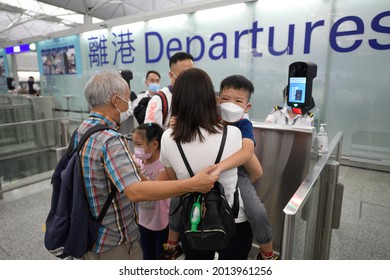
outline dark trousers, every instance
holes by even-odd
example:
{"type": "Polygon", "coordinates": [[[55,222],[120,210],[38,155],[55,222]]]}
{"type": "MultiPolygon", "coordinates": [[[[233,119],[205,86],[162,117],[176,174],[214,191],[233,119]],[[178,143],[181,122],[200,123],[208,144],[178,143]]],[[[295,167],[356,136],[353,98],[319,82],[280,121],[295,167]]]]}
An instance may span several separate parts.
{"type": "MultiPolygon", "coordinates": [[[[236,223],[236,235],[230,239],[228,247],[222,250],[218,251],[219,256],[218,259],[221,260],[247,260],[252,245],[252,241],[253,237],[251,228],[250,223],[246,221],[242,223],[236,223]]],[[[185,237],[183,230],[180,230],[180,235],[183,248],[187,260],[210,260],[214,259],[215,251],[203,251],[192,248],[188,241],[185,237]]]]}
{"type": "Polygon", "coordinates": [[[160,255],[162,251],[162,246],[168,239],[169,228],[168,226],[164,229],[160,231],[153,231],[146,228],[138,224],[140,235],[140,243],[143,253],[143,260],[160,260],[160,255]]]}

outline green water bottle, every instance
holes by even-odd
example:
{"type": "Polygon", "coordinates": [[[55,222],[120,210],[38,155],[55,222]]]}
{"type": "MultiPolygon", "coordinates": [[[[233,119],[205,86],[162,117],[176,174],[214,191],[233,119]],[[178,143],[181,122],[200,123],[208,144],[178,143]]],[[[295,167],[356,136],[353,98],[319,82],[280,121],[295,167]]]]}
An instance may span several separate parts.
{"type": "Polygon", "coordinates": [[[199,195],[197,200],[193,205],[191,211],[190,222],[191,220],[191,231],[194,232],[197,230],[197,227],[200,221],[201,207],[201,206],[199,202],[201,195],[199,195]]]}

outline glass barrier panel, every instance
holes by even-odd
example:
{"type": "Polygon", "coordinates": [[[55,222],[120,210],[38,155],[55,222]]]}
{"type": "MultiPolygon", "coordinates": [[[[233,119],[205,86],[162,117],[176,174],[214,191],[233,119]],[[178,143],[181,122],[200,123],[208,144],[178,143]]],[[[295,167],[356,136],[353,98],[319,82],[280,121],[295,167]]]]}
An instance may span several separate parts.
{"type": "Polygon", "coordinates": [[[58,134],[58,119],[37,121],[24,122],[7,125],[0,125],[0,133],[1,137],[0,146],[0,178],[2,183],[8,183],[15,180],[52,170],[55,168],[57,162],[56,153],[58,134]]]}

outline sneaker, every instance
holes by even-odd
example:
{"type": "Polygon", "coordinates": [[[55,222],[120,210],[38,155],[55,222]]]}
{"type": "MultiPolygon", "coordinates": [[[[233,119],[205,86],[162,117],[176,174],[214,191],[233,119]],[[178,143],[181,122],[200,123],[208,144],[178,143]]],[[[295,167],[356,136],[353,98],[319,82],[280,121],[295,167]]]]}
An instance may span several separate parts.
{"type": "Polygon", "coordinates": [[[275,254],[268,258],[262,257],[264,256],[260,253],[262,252],[259,252],[256,257],[257,260],[279,260],[279,257],[276,255],[275,254]]]}
{"type": "Polygon", "coordinates": [[[164,243],[163,246],[163,250],[161,253],[160,258],[163,260],[174,260],[181,256],[183,253],[182,248],[178,245],[173,248],[175,249],[172,249],[172,246],[167,245],[169,244],[164,243]]]}

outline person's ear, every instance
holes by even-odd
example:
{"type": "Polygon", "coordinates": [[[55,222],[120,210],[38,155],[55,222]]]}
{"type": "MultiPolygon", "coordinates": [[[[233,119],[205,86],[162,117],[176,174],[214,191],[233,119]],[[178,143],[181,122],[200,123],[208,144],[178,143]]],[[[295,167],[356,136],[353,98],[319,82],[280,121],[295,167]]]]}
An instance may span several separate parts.
{"type": "Polygon", "coordinates": [[[154,140],[154,142],[153,140],[151,144],[153,149],[156,150],[158,149],[159,145],[158,141],[156,140],[154,140]]]}
{"type": "Polygon", "coordinates": [[[111,103],[113,107],[117,108],[118,96],[115,94],[114,94],[111,99],[111,103]]]}
{"type": "Polygon", "coordinates": [[[248,113],[252,106],[252,104],[250,103],[248,103],[244,111],[244,113],[248,113]]]}
{"type": "Polygon", "coordinates": [[[219,96],[214,97],[216,98],[216,102],[218,106],[220,104],[220,100],[219,96]]]}

